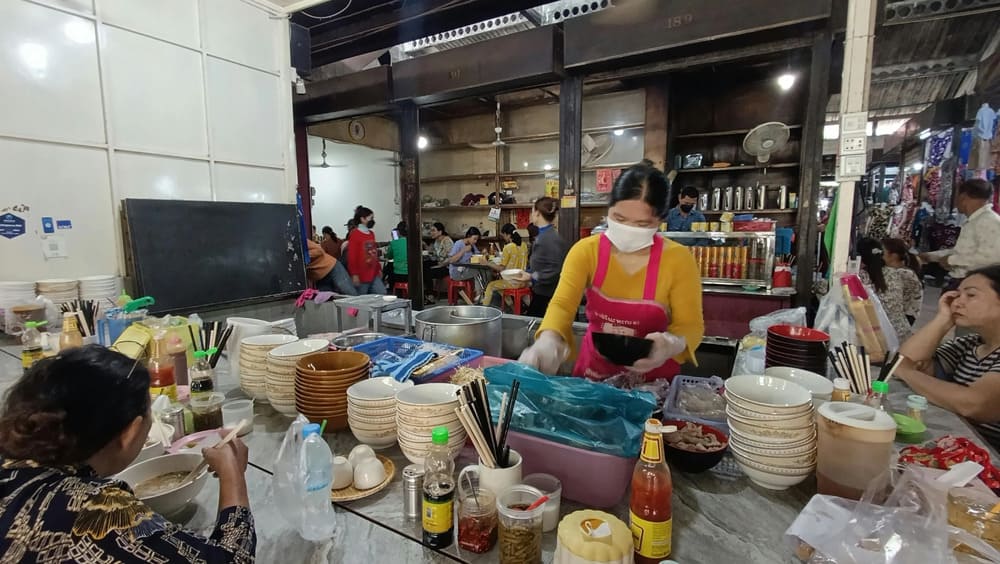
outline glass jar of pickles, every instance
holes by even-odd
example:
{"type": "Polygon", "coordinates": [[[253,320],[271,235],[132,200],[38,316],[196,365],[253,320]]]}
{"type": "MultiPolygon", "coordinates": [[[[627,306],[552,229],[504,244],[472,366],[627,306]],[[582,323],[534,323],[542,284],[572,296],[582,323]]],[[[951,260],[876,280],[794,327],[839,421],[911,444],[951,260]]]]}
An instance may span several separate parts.
{"type": "MultiPolygon", "coordinates": [[[[1000,551],[1000,514],[994,513],[992,509],[1000,499],[991,492],[969,487],[951,488],[948,493],[947,510],[949,524],[964,530],[981,539],[996,549],[1000,551]]],[[[974,554],[975,552],[969,546],[961,545],[955,548],[956,551],[974,554]]]]}

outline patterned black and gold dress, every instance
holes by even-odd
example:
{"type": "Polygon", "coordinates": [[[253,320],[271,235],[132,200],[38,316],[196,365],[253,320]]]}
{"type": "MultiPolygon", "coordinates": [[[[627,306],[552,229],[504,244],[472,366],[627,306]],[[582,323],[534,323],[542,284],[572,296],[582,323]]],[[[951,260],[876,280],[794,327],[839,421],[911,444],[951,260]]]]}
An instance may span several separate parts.
{"type": "Polygon", "coordinates": [[[0,564],[19,562],[101,564],[121,562],[164,563],[252,563],[255,557],[256,539],[252,514],[247,507],[228,508],[219,513],[212,537],[206,538],[181,528],[155,513],[135,497],[128,485],[120,481],[100,478],[88,467],[46,467],[30,461],[0,459],[0,564]]]}

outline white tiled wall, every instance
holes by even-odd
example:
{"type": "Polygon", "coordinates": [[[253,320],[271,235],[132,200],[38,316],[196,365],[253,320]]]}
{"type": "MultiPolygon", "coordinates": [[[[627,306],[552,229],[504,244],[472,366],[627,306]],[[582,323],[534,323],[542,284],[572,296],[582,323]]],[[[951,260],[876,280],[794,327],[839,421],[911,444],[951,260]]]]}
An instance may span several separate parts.
{"type": "Polygon", "coordinates": [[[10,239],[0,237],[0,255],[19,268],[0,273],[0,279],[32,280],[122,271],[123,264],[119,208],[123,197],[289,203],[294,201],[294,163],[290,84],[287,75],[288,47],[287,20],[253,0],[0,0],[0,210],[26,205],[27,234],[10,239]],[[72,220],[72,228],[54,234],[65,239],[69,257],[45,260],[42,253],[41,217],[72,220]]]}

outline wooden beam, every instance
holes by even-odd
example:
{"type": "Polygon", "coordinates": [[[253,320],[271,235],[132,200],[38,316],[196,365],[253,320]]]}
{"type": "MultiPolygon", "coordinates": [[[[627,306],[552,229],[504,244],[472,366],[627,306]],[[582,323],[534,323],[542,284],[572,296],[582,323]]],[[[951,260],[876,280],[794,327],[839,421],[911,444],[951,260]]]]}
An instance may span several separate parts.
{"type": "Polygon", "coordinates": [[[583,90],[583,80],[581,76],[571,76],[562,80],[560,90],[560,108],[559,121],[560,125],[559,162],[559,191],[562,202],[566,202],[568,197],[572,197],[575,204],[571,207],[561,207],[559,215],[559,231],[562,237],[571,244],[579,239],[580,213],[581,170],[583,90]]]}
{"type": "Polygon", "coordinates": [[[294,130],[294,136],[296,156],[297,185],[296,190],[302,201],[302,211],[307,230],[311,229],[312,223],[311,213],[312,197],[312,192],[310,184],[310,173],[308,147],[308,132],[306,127],[302,125],[297,125],[294,130]]]}
{"type": "Polygon", "coordinates": [[[664,171],[668,170],[666,161],[668,153],[668,136],[669,126],[668,122],[669,104],[669,77],[662,82],[645,88],[645,115],[644,158],[653,162],[655,167],[664,171]]]}
{"type": "Polygon", "coordinates": [[[825,121],[832,53],[832,36],[829,30],[825,30],[812,37],[811,59],[809,75],[809,87],[806,112],[803,128],[800,158],[800,181],[798,197],[799,205],[797,224],[797,255],[798,267],[796,303],[800,305],[808,305],[812,297],[813,273],[815,269],[818,237],[817,218],[819,183],[821,177],[823,144],[822,131],[825,121]]]}
{"type": "MultiPolygon", "coordinates": [[[[362,145],[381,150],[400,151],[400,135],[398,123],[394,120],[376,116],[366,116],[352,119],[341,119],[313,124],[308,127],[309,134],[340,142],[362,145]],[[361,138],[351,137],[351,122],[360,122],[365,134],[361,138]]],[[[356,135],[360,129],[356,128],[356,135]]]]}
{"type": "Polygon", "coordinates": [[[423,308],[424,289],[422,254],[422,226],[420,220],[419,151],[416,144],[420,129],[419,118],[419,108],[413,103],[403,103],[397,118],[398,127],[401,135],[400,153],[402,166],[400,167],[401,205],[401,215],[406,223],[408,231],[407,242],[407,255],[409,295],[414,308],[419,310],[423,308]]]}

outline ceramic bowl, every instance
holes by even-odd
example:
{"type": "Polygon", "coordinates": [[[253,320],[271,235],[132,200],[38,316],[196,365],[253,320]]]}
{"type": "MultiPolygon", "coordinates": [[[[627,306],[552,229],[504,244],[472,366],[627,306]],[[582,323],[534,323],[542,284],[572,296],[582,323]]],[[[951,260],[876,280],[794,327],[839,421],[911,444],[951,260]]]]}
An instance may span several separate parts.
{"type": "Polygon", "coordinates": [[[279,346],[269,351],[268,356],[277,359],[287,359],[291,357],[298,357],[322,351],[329,347],[329,342],[325,339],[303,339],[279,346]]]}
{"type": "MultiPolygon", "coordinates": [[[[138,484],[161,475],[174,472],[189,472],[195,469],[205,457],[200,453],[189,453],[167,454],[149,459],[129,467],[115,477],[125,482],[134,489],[138,484]]],[[[139,499],[147,505],[154,511],[163,515],[171,515],[182,509],[200,493],[207,480],[208,472],[207,467],[191,481],[172,489],[139,499]]]]}
{"type": "Polygon", "coordinates": [[[357,423],[372,430],[376,430],[384,428],[390,428],[395,429],[397,425],[395,418],[391,417],[381,418],[374,418],[361,416],[357,415],[348,407],[347,413],[352,422],[357,423]]]}
{"type": "Polygon", "coordinates": [[[788,367],[770,367],[765,370],[765,375],[774,377],[793,382],[807,389],[814,399],[821,399],[828,400],[831,398],[833,387],[832,381],[821,375],[816,373],[796,368],[788,367]]]}
{"type": "MultiPolygon", "coordinates": [[[[421,429],[417,429],[401,426],[397,426],[397,433],[400,438],[413,443],[430,443],[433,429],[437,427],[430,427],[421,429]]],[[[460,422],[456,422],[447,426],[449,433],[449,443],[458,441],[460,438],[464,440],[466,434],[460,422]]]]}
{"type": "Polygon", "coordinates": [[[362,459],[375,458],[376,456],[373,450],[366,445],[356,445],[351,451],[347,458],[355,468],[362,459]]]}
{"type": "Polygon", "coordinates": [[[360,404],[367,402],[379,402],[391,400],[389,404],[394,406],[396,402],[395,397],[398,392],[404,389],[412,388],[415,384],[411,381],[401,383],[390,377],[377,377],[361,381],[354,384],[348,389],[348,395],[352,401],[356,401],[360,404]]]}
{"type": "Polygon", "coordinates": [[[632,366],[636,361],[648,357],[654,342],[647,339],[609,333],[596,332],[591,335],[596,350],[607,359],[618,366],[632,366]]]}
{"type": "Polygon", "coordinates": [[[244,338],[240,341],[241,347],[241,352],[249,352],[248,349],[265,349],[269,350],[279,346],[288,344],[299,340],[297,336],[292,335],[278,334],[269,334],[265,335],[257,335],[244,338]]]}
{"type": "Polygon", "coordinates": [[[753,452],[753,449],[760,449],[770,451],[794,450],[804,448],[810,448],[816,444],[817,436],[816,432],[804,435],[795,441],[779,440],[768,438],[753,437],[738,430],[730,427],[730,442],[734,441],[738,442],[745,448],[753,452]]]}
{"type": "MultiPolygon", "coordinates": [[[[382,462],[375,457],[373,452],[372,457],[360,460],[354,468],[354,485],[356,489],[363,490],[370,489],[380,484],[385,478],[385,469],[382,462]]],[[[359,445],[367,448],[371,450],[367,445],[359,445]]]]}
{"type": "Polygon", "coordinates": [[[356,429],[351,426],[351,431],[354,436],[360,443],[369,445],[374,449],[379,450],[392,447],[397,444],[397,436],[394,430],[390,432],[378,433],[370,433],[356,429]]]}
{"type": "Polygon", "coordinates": [[[372,407],[367,404],[360,403],[348,396],[347,399],[348,406],[352,409],[359,415],[370,417],[395,417],[396,410],[394,402],[387,407],[372,407]]]}
{"type": "MultiPolygon", "coordinates": [[[[412,463],[422,465],[427,454],[429,446],[429,443],[425,445],[415,447],[409,446],[400,440],[400,449],[408,460],[412,463]]],[[[462,445],[460,445],[451,449],[451,458],[456,458],[462,449],[462,445]]]]}
{"type": "Polygon", "coordinates": [[[397,428],[394,423],[392,424],[385,424],[375,425],[363,423],[358,421],[348,414],[348,420],[350,428],[366,434],[376,435],[377,434],[387,434],[389,433],[396,434],[397,428]]]}
{"type": "Polygon", "coordinates": [[[687,473],[700,473],[708,470],[715,466],[721,461],[725,454],[729,440],[721,430],[707,425],[677,420],[664,420],[662,425],[674,425],[679,431],[688,425],[700,425],[705,433],[713,434],[723,445],[717,450],[705,452],[682,449],[667,442],[667,434],[664,434],[664,454],[671,467],[687,473]]]}
{"type": "Polygon", "coordinates": [[[503,280],[510,281],[520,281],[524,273],[523,269],[508,269],[501,271],[500,275],[503,280]]]}
{"type": "Polygon", "coordinates": [[[435,414],[422,417],[417,415],[413,415],[408,412],[397,409],[396,416],[397,421],[401,426],[427,428],[432,428],[438,425],[446,425],[458,421],[458,417],[454,410],[457,405],[447,411],[435,412],[435,414]]]}
{"type": "Polygon", "coordinates": [[[751,424],[731,416],[726,419],[730,429],[734,429],[754,440],[773,444],[790,443],[798,442],[816,433],[815,425],[811,424],[805,427],[789,429],[777,428],[751,424]]]}
{"type": "Polygon", "coordinates": [[[350,461],[346,458],[342,456],[338,456],[334,458],[333,475],[333,480],[332,489],[337,490],[346,488],[352,485],[354,474],[353,467],[350,461]]]}
{"type": "Polygon", "coordinates": [[[297,371],[305,374],[323,376],[331,376],[353,374],[367,368],[371,361],[370,357],[363,353],[351,351],[328,351],[308,355],[299,359],[296,366],[297,371]]]}
{"type": "Polygon", "coordinates": [[[815,447],[811,450],[803,453],[781,456],[756,453],[745,450],[737,444],[731,444],[730,446],[733,453],[737,454],[751,461],[761,464],[786,469],[801,469],[814,467],[816,463],[817,451],[815,447]]]}
{"type": "Polygon", "coordinates": [[[457,404],[460,387],[456,385],[445,383],[430,383],[415,386],[398,391],[396,395],[397,402],[402,405],[404,410],[409,410],[415,413],[425,411],[429,407],[441,406],[445,404],[457,404]]]}
{"type": "Polygon", "coordinates": [[[807,411],[802,414],[791,417],[779,419],[759,419],[754,416],[752,412],[742,411],[734,403],[726,406],[727,417],[743,423],[775,429],[797,429],[807,427],[811,425],[815,422],[815,412],[812,410],[807,411]]]}
{"type": "Polygon", "coordinates": [[[728,400],[731,396],[737,402],[744,403],[746,408],[755,411],[771,414],[792,414],[803,410],[804,406],[811,403],[812,397],[808,390],[795,383],[769,376],[743,375],[730,377],[725,383],[725,392],[728,400]]]}
{"type": "Polygon", "coordinates": [[[812,474],[813,468],[798,470],[785,470],[756,463],[735,454],[733,455],[741,469],[752,482],[765,489],[781,491],[805,481],[812,474]]]}
{"type": "Polygon", "coordinates": [[[754,421],[760,424],[764,424],[765,422],[795,420],[802,418],[810,413],[814,413],[814,409],[808,409],[813,406],[806,406],[798,413],[774,415],[770,414],[763,414],[758,411],[754,411],[746,408],[744,404],[739,403],[736,401],[728,401],[727,408],[737,415],[754,421]]]}
{"type": "Polygon", "coordinates": [[[795,341],[824,342],[829,342],[830,337],[827,333],[817,330],[802,326],[785,324],[771,326],[768,330],[769,335],[773,334],[785,339],[795,341]]]}

